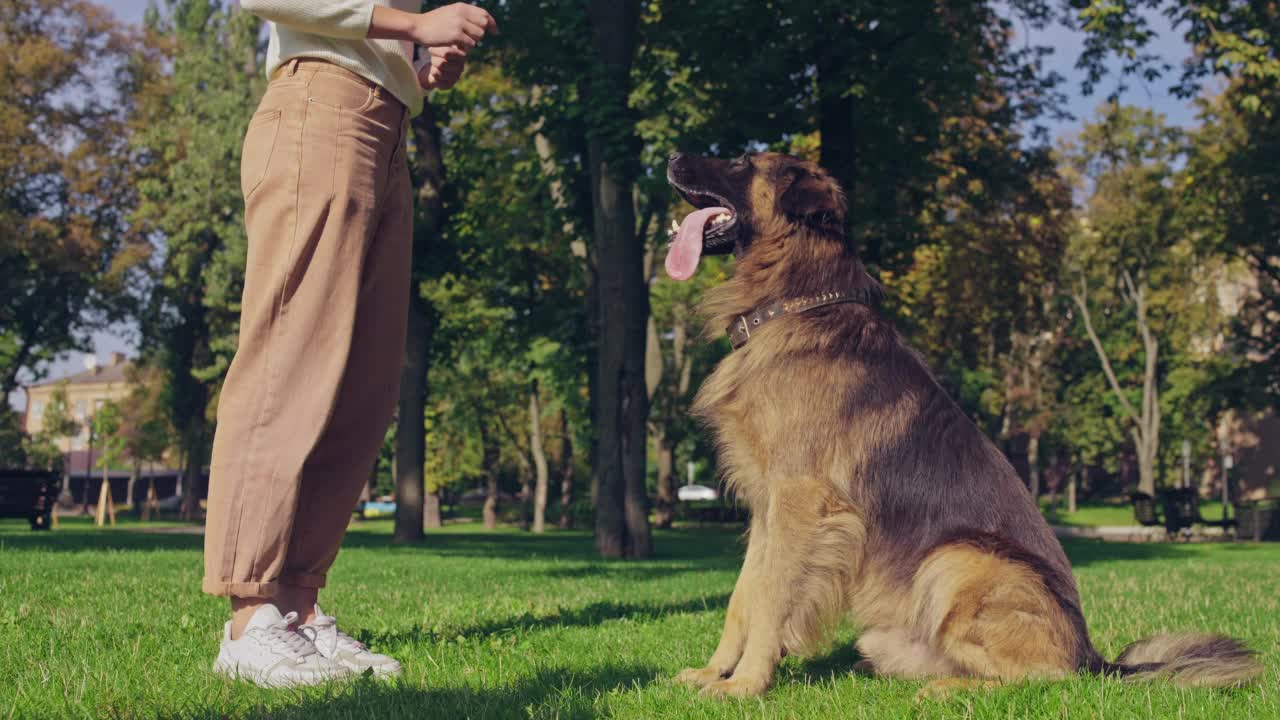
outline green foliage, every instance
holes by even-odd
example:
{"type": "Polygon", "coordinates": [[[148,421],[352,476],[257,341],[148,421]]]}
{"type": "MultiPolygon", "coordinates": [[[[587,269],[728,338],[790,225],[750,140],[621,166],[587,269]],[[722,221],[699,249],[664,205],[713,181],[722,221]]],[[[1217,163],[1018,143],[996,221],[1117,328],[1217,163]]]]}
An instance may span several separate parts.
{"type": "MultiPolygon", "coordinates": [[[[1117,470],[1134,445],[1123,402],[1110,388],[1068,297],[1077,280],[1087,278],[1099,333],[1130,405],[1141,404],[1144,349],[1125,297],[1124,271],[1148,286],[1151,327],[1159,339],[1160,463],[1169,466],[1182,438],[1208,454],[1215,420],[1225,408],[1265,405],[1280,397],[1280,213],[1278,41],[1280,18],[1273,4],[1202,0],[837,1],[601,3],[502,2],[492,8],[505,32],[474,53],[461,85],[430,98],[437,139],[416,123],[409,156],[419,199],[413,277],[431,331],[425,467],[429,487],[453,491],[496,473],[509,490],[530,472],[529,394],[538,388],[546,448],[559,451],[561,410],[578,459],[590,456],[597,341],[642,307],[601,307],[602,239],[631,236],[644,251],[659,378],[651,399],[650,431],[708,478],[714,473],[711,447],[687,413],[691,397],[726,347],[698,338],[700,295],[732,266],[712,258],[691,283],[671,283],[660,270],[666,225],[687,210],[668,189],[663,168],[672,149],[727,155],[769,147],[821,161],[841,180],[850,198],[852,239],[890,291],[887,309],[968,414],[1012,452],[1036,437],[1044,460],[1063,456],[1117,470]],[[1065,21],[1085,30],[1086,89],[1101,87],[1109,61],[1120,58],[1120,73],[1155,81],[1170,72],[1149,50],[1156,11],[1178,22],[1199,53],[1171,80],[1185,95],[1222,76],[1222,93],[1202,101],[1202,126],[1191,133],[1169,128],[1153,113],[1110,105],[1055,155],[1036,124],[1060,112],[1059,78],[1044,65],[1045,51],[1014,40],[1022,27],[1065,21]],[[600,234],[591,183],[601,169],[591,158],[607,162],[604,174],[630,187],[634,227],[600,234]],[[613,37],[597,37],[601,10],[630,12],[613,37]],[[1251,287],[1232,301],[1221,290],[1251,287]]],[[[120,32],[100,9],[72,0],[24,0],[0,18],[7,36],[24,37],[23,51],[0,55],[0,86],[14,119],[0,125],[0,171],[11,177],[0,210],[0,379],[10,385],[104,320],[133,313],[152,369],[121,409],[130,457],[154,459],[176,444],[198,464],[207,450],[218,390],[235,349],[246,248],[237,168],[245,125],[263,86],[260,23],[233,3],[216,0],[168,0],[153,8],[136,38],[120,32]],[[58,94],[87,83],[112,91],[66,107],[58,94]],[[66,34],[42,32],[54,21],[68,25],[66,34]]],[[[50,407],[44,442],[75,434],[50,407]]],[[[38,441],[11,433],[15,452],[38,441]]]]}
{"type": "Polygon", "coordinates": [[[69,407],[66,383],[59,383],[52,391],[41,416],[41,431],[34,436],[26,434],[19,426],[19,415],[11,411],[0,414],[0,466],[61,469],[65,460],[60,446],[64,440],[79,434],[80,426],[75,420],[69,407]]]}
{"type": "Polygon", "coordinates": [[[134,366],[128,377],[132,391],[120,402],[121,422],[119,432],[124,441],[124,447],[128,456],[135,464],[161,462],[175,441],[175,431],[170,420],[168,390],[164,371],[160,368],[134,366]]]}
{"type": "Polygon", "coordinates": [[[1205,221],[1204,205],[1185,201],[1192,181],[1184,161],[1192,146],[1179,130],[1165,127],[1161,118],[1150,111],[1107,105],[1098,121],[1085,126],[1078,141],[1065,146],[1066,157],[1081,185],[1091,190],[1078,230],[1073,234],[1066,269],[1068,282],[1091,304],[1094,324],[1129,406],[1118,397],[1090,400],[1088,396],[1108,393],[1102,378],[1082,379],[1081,388],[1070,395],[1074,409],[1101,402],[1107,414],[1087,413],[1078,436],[1087,452],[1097,455],[1117,453],[1123,447],[1113,423],[1127,429],[1145,425],[1131,414],[1148,406],[1143,394],[1149,387],[1156,395],[1156,431],[1139,430],[1159,439],[1153,460],[1173,468],[1182,439],[1192,442],[1198,454],[1211,451],[1216,417],[1232,400],[1222,393],[1222,381],[1234,370],[1236,359],[1218,353],[1230,323],[1219,304],[1219,288],[1230,287],[1229,258],[1218,243],[1204,241],[1213,226],[1205,221]],[[1155,367],[1147,367],[1154,348],[1143,347],[1143,321],[1159,348],[1155,367]],[[1145,306],[1141,319],[1134,313],[1139,303],[1145,306]]]}
{"type": "Polygon", "coordinates": [[[42,414],[42,431],[50,437],[56,440],[74,437],[79,433],[80,427],[73,415],[69,403],[66,382],[58,384],[52,392],[42,414]]]}
{"type": "Polygon", "coordinates": [[[113,401],[106,401],[98,407],[92,418],[92,432],[99,450],[97,463],[100,468],[107,469],[118,467],[124,457],[127,446],[127,440],[121,432],[124,420],[119,404],[113,401]]]}
{"type": "Polygon", "coordinates": [[[133,177],[136,160],[129,147],[124,119],[133,101],[123,68],[137,40],[118,27],[106,9],[78,0],[24,0],[6,3],[0,14],[0,105],[0,177],[4,178],[0,199],[0,397],[17,389],[20,370],[36,373],[61,352],[85,346],[89,332],[125,315],[127,286],[137,279],[135,267],[146,255],[146,245],[127,238],[127,214],[134,201],[133,177]]]}
{"type": "Polygon", "coordinates": [[[27,438],[22,430],[18,413],[7,407],[0,408],[0,468],[18,468],[26,466],[28,462],[26,443],[27,438]]]}
{"type": "Polygon", "coordinates": [[[211,404],[235,350],[246,250],[242,198],[236,174],[245,127],[264,82],[254,60],[258,22],[253,16],[207,0],[174,0],[166,4],[167,13],[151,13],[147,29],[152,55],[138,58],[134,71],[138,92],[138,108],[132,120],[134,142],[146,171],[139,185],[140,202],[131,219],[133,228],[140,236],[162,238],[164,252],[153,272],[142,323],[145,347],[155,353],[168,374],[166,395],[181,446],[189,457],[202,457],[207,451],[212,420],[211,404]]]}

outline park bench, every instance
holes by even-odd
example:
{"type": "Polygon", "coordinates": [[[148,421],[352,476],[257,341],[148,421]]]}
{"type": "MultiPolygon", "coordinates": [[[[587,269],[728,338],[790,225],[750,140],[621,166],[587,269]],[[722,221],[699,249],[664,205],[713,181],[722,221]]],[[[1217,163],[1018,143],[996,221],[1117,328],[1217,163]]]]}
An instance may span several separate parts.
{"type": "Polygon", "coordinates": [[[1133,508],[1136,521],[1143,527],[1156,527],[1164,524],[1154,497],[1144,492],[1132,492],[1129,496],[1133,508]]]}
{"type": "Polygon", "coordinates": [[[21,518],[29,520],[33,530],[46,530],[52,527],[54,505],[60,491],[60,476],[55,472],[32,470],[0,470],[0,518],[21,518]]]}
{"type": "MultiPolygon", "coordinates": [[[[1198,493],[1192,488],[1170,488],[1158,491],[1156,498],[1144,492],[1134,492],[1129,495],[1134,511],[1135,520],[1144,527],[1163,526],[1170,538],[1180,535],[1189,536],[1191,530],[1198,525],[1222,527],[1225,532],[1236,527],[1236,519],[1224,511],[1224,517],[1220,520],[1207,520],[1200,514],[1198,493]]],[[[1237,507],[1235,514],[1238,518],[1239,511],[1237,507]]]]}

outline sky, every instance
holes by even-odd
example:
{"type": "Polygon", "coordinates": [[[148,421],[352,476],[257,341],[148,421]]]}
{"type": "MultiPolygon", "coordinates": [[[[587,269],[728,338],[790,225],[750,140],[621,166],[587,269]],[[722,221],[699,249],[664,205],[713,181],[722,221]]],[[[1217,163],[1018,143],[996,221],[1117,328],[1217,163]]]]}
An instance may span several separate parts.
{"type": "MultiPolygon", "coordinates": [[[[1067,110],[1076,117],[1074,121],[1046,122],[1054,139],[1073,133],[1081,122],[1093,118],[1096,108],[1113,86],[1114,79],[1104,79],[1093,96],[1086,96],[1079,90],[1084,74],[1073,67],[1083,46],[1081,33],[1058,25],[1040,30],[1020,27],[1018,41],[1055,48],[1053,53],[1046,61],[1046,69],[1057,72],[1067,79],[1063,88],[1068,99],[1067,110]]],[[[1164,114],[1171,124],[1189,126],[1195,122],[1195,113],[1191,104],[1174,97],[1168,91],[1183,59],[1191,53],[1180,32],[1175,31],[1163,16],[1151,15],[1148,19],[1159,35],[1149,49],[1175,68],[1170,76],[1151,83],[1145,83],[1139,78],[1127,78],[1128,90],[1120,97],[1123,103],[1153,108],[1164,114]]],[[[122,326],[94,334],[92,341],[96,355],[104,362],[112,352],[122,352],[130,356],[136,355],[136,338],[131,328],[122,326]]],[[[139,24],[148,5],[148,0],[97,0],[111,9],[121,21],[139,24]]],[[[46,377],[59,377],[84,370],[84,356],[80,353],[74,353],[52,363],[46,377]]],[[[10,397],[10,404],[21,410],[26,403],[22,393],[16,393],[10,397]]]]}

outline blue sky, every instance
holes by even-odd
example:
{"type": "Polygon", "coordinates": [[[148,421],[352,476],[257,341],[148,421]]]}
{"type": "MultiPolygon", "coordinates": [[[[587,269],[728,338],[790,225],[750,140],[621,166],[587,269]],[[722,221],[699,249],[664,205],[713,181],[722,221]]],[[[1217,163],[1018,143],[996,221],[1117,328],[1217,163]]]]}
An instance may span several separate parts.
{"type": "MultiPolygon", "coordinates": [[[[1113,86],[1114,79],[1105,79],[1094,96],[1084,96],[1079,89],[1083,74],[1073,67],[1082,48],[1081,33],[1056,25],[1039,31],[1020,28],[1020,41],[1054,48],[1054,53],[1046,61],[1047,69],[1055,71],[1067,78],[1064,89],[1068,99],[1067,108],[1076,118],[1074,122],[1048,123],[1054,138],[1070,134],[1083,121],[1092,117],[1096,108],[1113,86]]],[[[1165,114],[1171,123],[1186,126],[1195,123],[1195,113],[1191,105],[1171,95],[1168,91],[1172,76],[1146,84],[1138,78],[1127,78],[1128,89],[1120,98],[1128,104],[1153,108],[1165,114]]],[[[1180,32],[1174,31],[1163,16],[1153,15],[1148,18],[1159,35],[1149,49],[1176,69],[1191,52],[1180,32]]],[[[104,360],[112,352],[123,352],[132,356],[136,346],[128,328],[118,328],[112,331],[98,333],[93,338],[96,354],[104,360]]],[[[99,0],[125,22],[139,23],[148,5],[148,0],[99,0]]],[[[48,376],[56,377],[83,370],[83,358],[77,353],[53,363],[48,376]]],[[[20,409],[24,401],[20,392],[9,400],[20,409]]]]}

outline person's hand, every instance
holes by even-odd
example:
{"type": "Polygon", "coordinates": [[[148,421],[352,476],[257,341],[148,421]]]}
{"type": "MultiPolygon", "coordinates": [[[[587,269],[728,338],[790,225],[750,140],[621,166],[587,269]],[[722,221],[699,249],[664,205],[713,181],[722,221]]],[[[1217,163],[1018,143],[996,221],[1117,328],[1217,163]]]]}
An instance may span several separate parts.
{"type": "Polygon", "coordinates": [[[452,88],[459,80],[465,67],[466,55],[463,51],[456,47],[450,46],[433,46],[427,48],[431,61],[420,68],[418,74],[418,80],[421,87],[425,90],[446,90],[452,88]]]}
{"type": "Polygon", "coordinates": [[[465,53],[474,48],[486,33],[496,33],[498,29],[494,18],[484,9],[465,3],[458,2],[417,16],[413,33],[413,40],[416,44],[432,47],[454,47],[465,53]]]}

